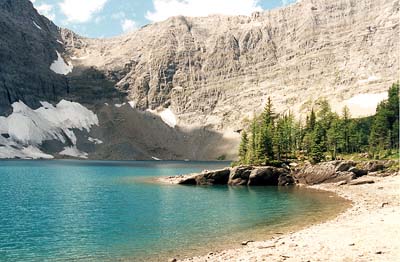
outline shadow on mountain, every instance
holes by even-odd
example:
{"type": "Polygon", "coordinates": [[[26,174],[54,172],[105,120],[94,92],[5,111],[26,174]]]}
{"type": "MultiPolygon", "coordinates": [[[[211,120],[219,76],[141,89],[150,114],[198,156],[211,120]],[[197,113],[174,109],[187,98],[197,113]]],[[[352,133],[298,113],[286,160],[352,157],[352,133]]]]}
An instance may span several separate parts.
{"type": "Polygon", "coordinates": [[[90,108],[93,108],[93,105],[99,104],[103,104],[107,102],[113,102],[118,103],[124,100],[126,93],[119,90],[115,88],[116,82],[113,81],[107,78],[104,73],[94,68],[95,67],[85,68],[80,67],[78,68],[74,68],[74,72],[67,76],[68,82],[68,93],[65,99],[73,101],[78,102],[90,108]]]}
{"type": "Polygon", "coordinates": [[[146,160],[154,158],[165,160],[182,160],[186,159],[195,160],[215,160],[218,158],[234,159],[239,141],[239,135],[233,136],[229,138],[218,132],[204,128],[190,128],[178,127],[172,128],[163,122],[159,116],[148,112],[143,112],[133,108],[128,104],[118,107],[112,104],[106,105],[97,105],[95,111],[99,119],[99,126],[93,127],[89,135],[93,138],[99,139],[104,143],[98,144],[89,141],[82,132],[78,137],[78,148],[83,151],[88,152],[91,159],[128,160],[146,160]]]}

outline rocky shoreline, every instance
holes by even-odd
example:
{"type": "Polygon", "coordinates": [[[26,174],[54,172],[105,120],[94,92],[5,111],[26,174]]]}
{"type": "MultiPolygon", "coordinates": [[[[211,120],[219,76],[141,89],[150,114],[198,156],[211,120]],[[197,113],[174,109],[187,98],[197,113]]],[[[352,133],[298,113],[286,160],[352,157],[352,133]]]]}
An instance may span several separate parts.
{"type": "Polygon", "coordinates": [[[355,186],[350,184],[342,185],[338,183],[326,183],[309,187],[334,193],[353,202],[352,207],[334,219],[319,224],[313,225],[299,231],[280,235],[264,241],[249,241],[241,248],[222,250],[211,250],[207,255],[188,258],[179,261],[203,262],[218,261],[290,261],[294,262],[302,261],[397,261],[400,257],[400,243],[399,239],[400,231],[399,223],[400,219],[400,177],[394,173],[384,177],[366,176],[356,180],[363,181],[373,181],[375,182],[355,186]]]}
{"type": "Polygon", "coordinates": [[[282,167],[266,166],[243,166],[229,167],[213,171],[205,170],[200,173],[167,177],[158,179],[160,182],[172,184],[189,185],[223,185],[238,186],[242,185],[253,186],[277,186],[300,185],[314,185],[324,183],[338,183],[342,184],[353,183],[357,183],[354,180],[367,175],[372,176],[388,176],[395,172],[392,168],[396,165],[396,161],[386,160],[388,161],[381,161],[377,160],[373,161],[344,161],[339,160],[335,161],[323,162],[315,165],[291,163],[288,165],[284,164],[282,167]]]}
{"type": "MultiPolygon", "coordinates": [[[[299,231],[277,236],[264,241],[246,241],[241,248],[222,250],[211,250],[207,255],[183,259],[182,261],[202,262],[209,261],[372,261],[397,261],[400,257],[399,227],[400,216],[400,179],[397,161],[332,161],[318,164],[290,165],[279,168],[273,167],[264,167],[242,166],[212,171],[204,171],[198,174],[174,176],[158,179],[163,183],[186,185],[245,185],[249,186],[264,185],[296,185],[335,193],[339,196],[351,201],[353,206],[332,220],[308,227],[299,231]]],[[[179,261],[174,258],[170,261],[179,261]]]]}

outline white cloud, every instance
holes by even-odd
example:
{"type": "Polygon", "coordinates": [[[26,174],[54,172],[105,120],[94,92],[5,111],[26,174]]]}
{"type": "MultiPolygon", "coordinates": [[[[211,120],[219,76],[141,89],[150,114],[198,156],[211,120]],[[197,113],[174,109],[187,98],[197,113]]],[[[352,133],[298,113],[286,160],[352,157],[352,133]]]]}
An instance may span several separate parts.
{"type": "Polygon", "coordinates": [[[102,10],[107,1],[108,0],[63,0],[59,5],[62,11],[67,18],[67,22],[78,23],[84,23],[90,21],[93,17],[94,14],[102,10]]]}
{"type": "Polygon", "coordinates": [[[125,19],[121,21],[122,30],[125,32],[133,31],[133,30],[137,29],[137,25],[135,21],[129,19],[125,19]]]}
{"type": "Polygon", "coordinates": [[[37,6],[36,7],[37,11],[42,15],[43,15],[50,19],[50,20],[54,20],[55,19],[55,15],[53,11],[53,6],[48,4],[42,4],[37,6]]]}
{"type": "Polygon", "coordinates": [[[147,19],[153,22],[164,20],[172,16],[184,15],[185,16],[205,16],[213,14],[236,15],[249,15],[256,11],[261,11],[262,9],[259,4],[259,0],[153,0],[154,11],[152,12],[148,11],[146,15],[147,19]]]}

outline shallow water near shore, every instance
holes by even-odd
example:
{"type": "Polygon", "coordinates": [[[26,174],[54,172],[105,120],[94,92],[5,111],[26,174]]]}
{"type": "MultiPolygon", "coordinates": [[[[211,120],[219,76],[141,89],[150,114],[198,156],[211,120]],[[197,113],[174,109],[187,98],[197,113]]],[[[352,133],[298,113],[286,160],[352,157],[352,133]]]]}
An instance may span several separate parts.
{"type": "Polygon", "coordinates": [[[197,187],[149,183],[145,180],[157,177],[191,173],[207,169],[215,169],[230,165],[226,162],[140,161],[90,161],[54,160],[52,161],[0,161],[0,261],[165,261],[169,258],[190,256],[204,254],[210,251],[239,246],[241,241],[265,239],[274,235],[286,232],[331,218],[348,207],[348,202],[329,193],[295,187],[231,187],[225,186],[197,187]]]}

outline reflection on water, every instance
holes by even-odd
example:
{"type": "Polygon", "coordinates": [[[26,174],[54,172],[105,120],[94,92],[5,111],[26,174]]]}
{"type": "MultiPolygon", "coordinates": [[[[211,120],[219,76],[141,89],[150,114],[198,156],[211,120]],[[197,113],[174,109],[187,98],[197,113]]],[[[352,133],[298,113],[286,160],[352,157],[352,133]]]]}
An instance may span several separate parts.
{"type": "Polygon", "coordinates": [[[82,261],[122,261],[160,260],[180,254],[181,256],[205,253],[207,249],[217,249],[234,246],[246,239],[264,239],[274,233],[289,230],[325,219],[344,209],[347,204],[342,200],[325,193],[293,187],[230,187],[226,186],[196,187],[144,183],[143,178],[174,175],[197,172],[203,169],[216,169],[228,164],[219,162],[101,161],[1,161],[0,166],[0,261],[52,261],[76,259],[82,261]]]}

